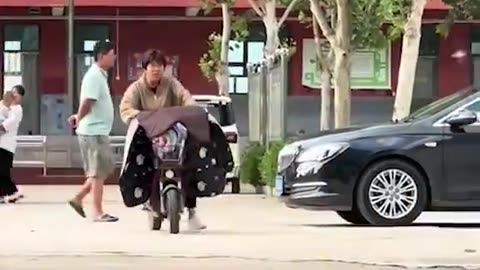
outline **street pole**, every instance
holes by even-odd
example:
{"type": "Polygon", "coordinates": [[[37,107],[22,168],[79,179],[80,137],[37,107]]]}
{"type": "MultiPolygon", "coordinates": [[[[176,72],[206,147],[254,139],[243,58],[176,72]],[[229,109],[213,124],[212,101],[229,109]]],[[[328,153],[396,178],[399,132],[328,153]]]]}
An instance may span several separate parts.
{"type": "MultiPolygon", "coordinates": [[[[74,0],[68,0],[68,61],[67,74],[68,78],[67,105],[68,117],[74,113],[74,94],[75,80],[74,44],[74,14],[75,4],[74,0]]],[[[68,146],[68,161],[69,167],[72,167],[72,158],[73,152],[72,145],[73,141],[72,139],[73,131],[70,131],[68,135],[69,135],[68,146]]]]}
{"type": "Polygon", "coordinates": [[[268,66],[266,61],[263,61],[260,67],[261,71],[262,82],[261,93],[261,127],[262,140],[262,144],[265,148],[267,152],[268,150],[268,106],[268,93],[267,95],[268,89],[268,66]]]}

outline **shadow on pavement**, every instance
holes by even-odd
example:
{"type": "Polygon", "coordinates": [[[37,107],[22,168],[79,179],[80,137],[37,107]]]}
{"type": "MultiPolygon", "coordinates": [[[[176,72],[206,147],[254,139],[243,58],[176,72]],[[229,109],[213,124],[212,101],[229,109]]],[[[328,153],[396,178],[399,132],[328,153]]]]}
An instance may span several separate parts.
{"type": "Polygon", "coordinates": [[[463,229],[467,228],[476,229],[480,228],[480,223],[414,223],[414,224],[403,226],[378,226],[366,225],[344,224],[304,224],[298,225],[303,227],[326,228],[363,228],[361,227],[370,228],[381,228],[404,227],[428,227],[451,228],[456,228],[463,229]]]}

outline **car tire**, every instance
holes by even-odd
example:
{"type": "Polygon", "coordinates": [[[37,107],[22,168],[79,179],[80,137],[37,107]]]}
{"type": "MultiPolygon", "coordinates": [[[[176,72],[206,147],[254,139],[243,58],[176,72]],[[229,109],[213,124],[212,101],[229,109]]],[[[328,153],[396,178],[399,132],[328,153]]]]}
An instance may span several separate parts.
{"type": "Polygon", "coordinates": [[[351,210],[353,211],[337,211],[337,214],[344,220],[355,225],[366,225],[370,223],[358,212],[360,211],[351,210]]]}
{"type": "Polygon", "coordinates": [[[356,206],[361,214],[369,224],[373,225],[388,226],[397,226],[410,225],[421,213],[425,209],[427,202],[427,191],[426,180],[420,172],[413,165],[401,160],[393,159],[379,162],[370,166],[361,177],[356,190],[356,206]],[[391,179],[394,179],[392,183],[391,179]]]}
{"type": "Polygon", "coordinates": [[[237,177],[235,177],[230,179],[232,188],[232,194],[239,194],[240,192],[240,179],[237,177]]]}

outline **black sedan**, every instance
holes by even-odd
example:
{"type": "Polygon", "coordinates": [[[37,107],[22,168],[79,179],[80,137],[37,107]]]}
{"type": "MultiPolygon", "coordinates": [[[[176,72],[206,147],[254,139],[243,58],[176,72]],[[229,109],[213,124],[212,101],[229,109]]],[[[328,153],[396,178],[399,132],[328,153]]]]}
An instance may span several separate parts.
{"type": "Polygon", "coordinates": [[[306,139],[289,144],[282,149],[279,155],[276,188],[277,193],[288,207],[316,210],[334,210],[344,219],[355,224],[388,225],[409,225],[424,211],[467,211],[480,209],[480,123],[477,119],[477,113],[480,113],[480,92],[472,87],[438,100],[417,111],[399,122],[367,127],[352,127],[325,132],[318,137],[306,139]]]}

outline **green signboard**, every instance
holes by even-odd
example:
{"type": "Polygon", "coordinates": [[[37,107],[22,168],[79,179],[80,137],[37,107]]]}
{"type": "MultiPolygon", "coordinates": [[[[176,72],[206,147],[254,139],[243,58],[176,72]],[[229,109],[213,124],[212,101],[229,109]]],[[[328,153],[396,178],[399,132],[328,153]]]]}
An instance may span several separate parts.
{"type": "MultiPolygon", "coordinates": [[[[351,89],[370,89],[387,90],[391,89],[391,46],[389,43],[386,48],[378,49],[357,49],[352,56],[351,75],[351,89]]],[[[304,86],[317,89],[321,88],[321,84],[319,74],[315,60],[315,44],[314,39],[303,39],[303,58],[302,83],[304,86]]]]}

